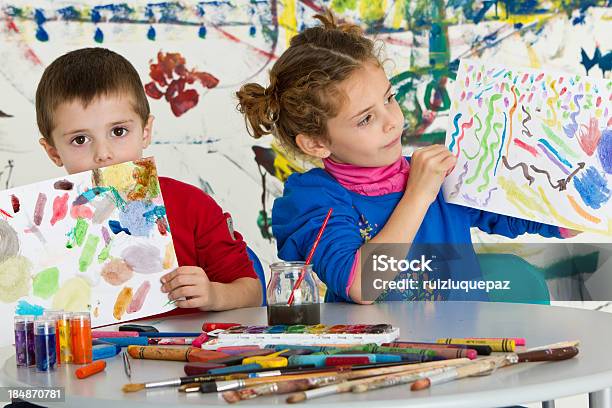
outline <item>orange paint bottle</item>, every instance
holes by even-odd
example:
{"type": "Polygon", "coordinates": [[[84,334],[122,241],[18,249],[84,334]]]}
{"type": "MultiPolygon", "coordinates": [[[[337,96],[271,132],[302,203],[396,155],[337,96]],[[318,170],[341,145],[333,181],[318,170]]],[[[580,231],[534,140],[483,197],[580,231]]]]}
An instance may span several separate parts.
{"type": "Polygon", "coordinates": [[[92,340],[90,316],[89,312],[79,312],[77,313],[73,313],[70,320],[70,332],[72,339],[72,348],[73,364],[87,364],[92,362],[92,340]]]}

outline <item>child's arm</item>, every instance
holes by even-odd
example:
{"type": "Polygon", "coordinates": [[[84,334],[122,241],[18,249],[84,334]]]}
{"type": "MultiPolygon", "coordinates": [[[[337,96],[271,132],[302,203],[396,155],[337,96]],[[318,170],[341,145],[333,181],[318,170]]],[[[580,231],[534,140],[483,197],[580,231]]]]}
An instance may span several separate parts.
{"type": "Polygon", "coordinates": [[[473,208],[467,208],[468,214],[470,218],[472,226],[490,234],[498,234],[506,237],[513,238],[526,233],[534,234],[538,234],[544,237],[567,238],[575,236],[578,232],[551,225],[530,221],[514,217],[507,216],[473,208]]]}
{"type": "MultiPolygon", "coordinates": [[[[363,304],[361,293],[361,270],[359,258],[369,256],[360,252],[364,247],[364,240],[360,233],[359,217],[353,206],[351,195],[336,182],[324,173],[310,172],[304,175],[292,175],[286,183],[283,196],[275,200],[272,212],[272,228],[278,247],[278,256],[285,261],[302,261],[306,258],[329,208],[333,207],[333,212],[312,259],[313,269],[326,285],[328,290],[339,298],[363,304]]],[[[404,195],[384,227],[369,243],[407,243],[406,248],[397,248],[404,252],[394,256],[399,259],[404,258],[410,243],[416,234],[431,202],[436,198],[442,181],[455,162],[454,156],[443,146],[431,146],[420,150],[412,157],[409,181],[404,195]]]]}
{"type": "MultiPolygon", "coordinates": [[[[385,225],[376,236],[368,242],[372,244],[408,244],[403,248],[397,248],[399,252],[397,258],[403,258],[420,227],[430,205],[435,199],[446,176],[452,169],[457,160],[444,145],[433,145],[415,151],[411,159],[410,175],[404,194],[385,225]]],[[[361,275],[361,264],[357,262],[354,269],[353,278],[349,288],[349,295],[354,302],[361,303],[372,303],[362,300],[361,275]]],[[[359,250],[361,256],[368,256],[363,245],[359,250]]]]}
{"type": "Polygon", "coordinates": [[[162,291],[169,294],[169,299],[176,301],[176,306],[182,308],[199,308],[203,310],[218,311],[245,307],[258,306],[262,303],[260,299],[253,303],[254,293],[261,297],[261,287],[258,279],[246,278],[239,278],[229,283],[211,282],[203,269],[199,267],[180,267],[162,277],[162,291]]]}
{"type": "Polygon", "coordinates": [[[194,217],[194,243],[198,266],[182,266],[162,277],[163,291],[169,294],[169,299],[187,298],[176,302],[177,307],[198,308],[205,310],[222,310],[261,305],[262,295],[261,285],[246,251],[246,244],[240,234],[233,230],[233,223],[229,214],[224,213],[211,197],[203,193],[191,198],[186,210],[194,217]]]}

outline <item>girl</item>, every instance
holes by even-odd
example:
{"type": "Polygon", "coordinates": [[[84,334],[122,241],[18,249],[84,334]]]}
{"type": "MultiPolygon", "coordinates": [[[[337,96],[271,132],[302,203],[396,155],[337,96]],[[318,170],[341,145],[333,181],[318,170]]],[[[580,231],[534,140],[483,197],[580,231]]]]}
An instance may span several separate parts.
{"type": "MultiPolygon", "coordinates": [[[[267,88],[255,83],[245,84],[237,94],[239,111],[244,114],[251,135],[257,138],[270,133],[294,151],[322,159],[324,168],[290,176],[284,186],[284,195],[275,201],[272,212],[272,226],[280,258],[289,261],[305,260],[329,207],[333,208],[333,213],[313,258],[313,268],[328,288],[326,301],[342,300],[368,304],[362,293],[362,267],[359,256],[367,257],[365,244],[404,243],[404,257],[408,245],[449,243],[469,246],[470,258],[476,260],[470,237],[470,227],[477,227],[486,232],[512,237],[525,233],[537,233],[545,237],[560,237],[560,228],[446,203],[440,191],[441,184],[457,160],[444,145],[433,145],[417,150],[410,159],[402,157],[401,137],[404,118],[371,40],[364,37],[359,27],[352,25],[336,25],[332,13],[316,16],[324,25],[308,29],[293,38],[290,45],[270,70],[270,84],[267,88]]],[[[400,299],[488,299],[483,291],[463,291],[447,296],[431,291],[408,291],[400,292],[400,299]]],[[[464,280],[481,279],[479,270],[450,268],[464,280]]],[[[420,279],[431,279],[431,274],[422,273],[420,279]]],[[[444,271],[438,269],[438,277],[444,278],[444,271]]]]}

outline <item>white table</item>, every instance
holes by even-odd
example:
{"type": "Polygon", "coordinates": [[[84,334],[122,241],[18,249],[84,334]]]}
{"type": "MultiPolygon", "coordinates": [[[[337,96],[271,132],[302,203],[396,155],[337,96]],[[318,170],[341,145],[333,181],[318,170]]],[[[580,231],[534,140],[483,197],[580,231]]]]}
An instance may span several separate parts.
{"type": "MultiPolygon", "coordinates": [[[[527,363],[502,369],[490,376],[466,379],[437,386],[427,390],[412,393],[406,385],[360,394],[345,394],[307,401],[308,406],[325,407],[340,406],[353,408],[362,407],[440,407],[467,408],[503,406],[539,401],[546,407],[554,406],[553,399],[583,393],[590,393],[590,406],[594,408],[609,407],[612,383],[612,355],[609,351],[612,337],[612,314],[567,308],[531,305],[468,302],[406,303],[401,302],[362,306],[343,304],[322,304],[322,324],[390,323],[401,328],[401,340],[428,341],[441,337],[526,337],[529,347],[576,339],[581,341],[580,354],[572,360],[550,363],[527,363]]],[[[219,394],[181,394],[171,387],[129,394],[122,393],[121,387],[128,382],[120,356],[107,360],[106,371],[84,380],[77,380],[74,376],[75,366],[63,366],[52,374],[38,373],[33,369],[16,368],[14,355],[5,362],[1,375],[2,383],[18,386],[65,386],[66,402],[59,404],[44,404],[48,406],[68,406],[92,408],[103,408],[169,406],[179,407],[227,405],[219,394]]],[[[146,324],[153,324],[161,331],[199,331],[203,322],[232,322],[248,324],[266,324],[266,308],[251,308],[219,313],[205,313],[156,321],[142,321],[146,324]]],[[[174,378],[184,375],[182,362],[132,360],[132,382],[143,382],[174,378]]],[[[271,396],[240,402],[241,405],[269,406],[283,404],[287,396],[271,396]]]]}

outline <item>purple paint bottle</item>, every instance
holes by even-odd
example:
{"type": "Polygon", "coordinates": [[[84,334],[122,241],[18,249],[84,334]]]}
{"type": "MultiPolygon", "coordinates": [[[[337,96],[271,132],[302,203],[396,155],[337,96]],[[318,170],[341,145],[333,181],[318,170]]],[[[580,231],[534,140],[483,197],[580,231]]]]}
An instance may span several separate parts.
{"type": "Polygon", "coordinates": [[[34,332],[34,316],[30,315],[23,315],[21,316],[15,316],[14,322],[16,357],[16,365],[27,367],[35,365],[35,355],[34,332]]]}

